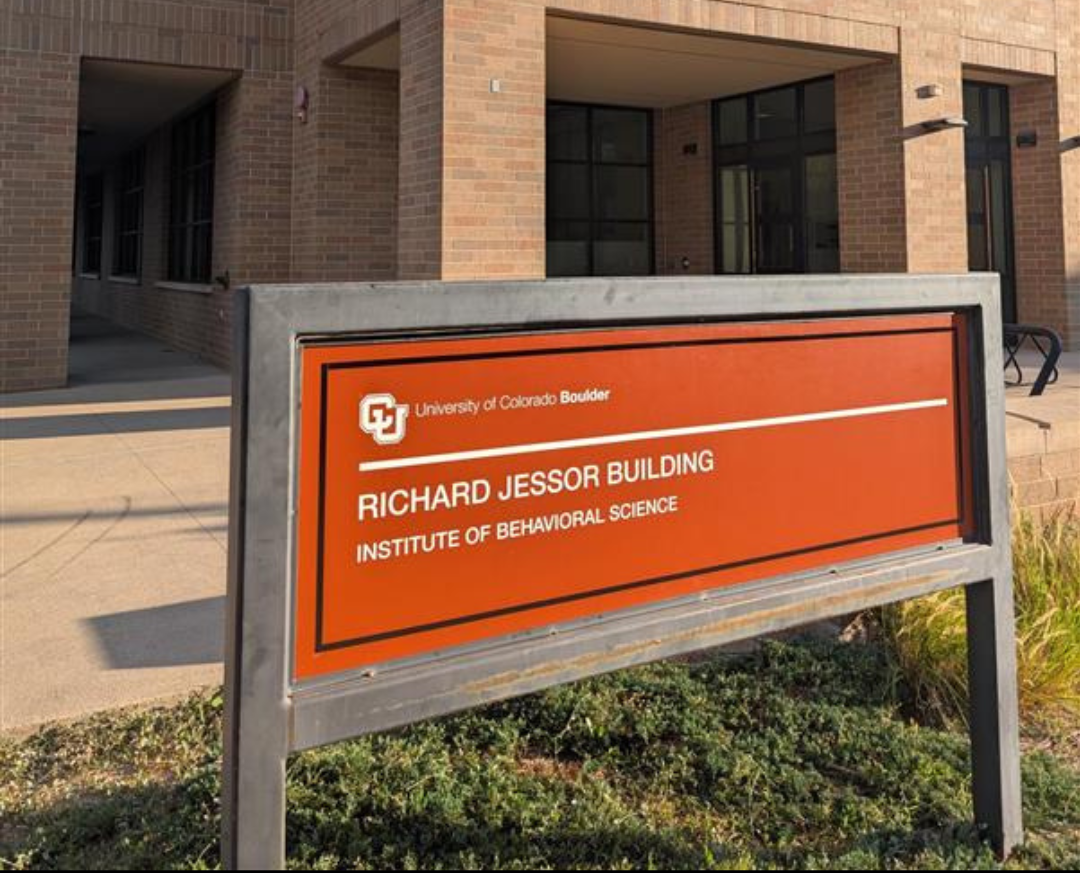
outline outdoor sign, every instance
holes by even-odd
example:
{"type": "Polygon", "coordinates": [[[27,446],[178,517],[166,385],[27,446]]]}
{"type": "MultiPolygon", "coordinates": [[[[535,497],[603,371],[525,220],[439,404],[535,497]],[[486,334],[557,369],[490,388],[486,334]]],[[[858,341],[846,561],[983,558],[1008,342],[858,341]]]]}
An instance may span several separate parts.
{"type": "Polygon", "coordinates": [[[960,538],[971,523],[964,515],[963,423],[967,399],[958,389],[956,364],[963,326],[955,316],[938,314],[835,321],[567,332],[493,338],[305,345],[302,349],[295,677],[306,679],[835,562],[960,538]]]}
{"type": "Polygon", "coordinates": [[[1000,332],[993,279],[831,278],[822,281],[708,280],[256,288],[243,294],[238,326],[228,689],[225,861],[234,866],[280,866],[284,859],[284,760],[288,753],[609,670],[949,587],[968,585],[972,659],[976,814],[1003,853],[1019,836],[1012,620],[1000,412],[1000,332]]]}

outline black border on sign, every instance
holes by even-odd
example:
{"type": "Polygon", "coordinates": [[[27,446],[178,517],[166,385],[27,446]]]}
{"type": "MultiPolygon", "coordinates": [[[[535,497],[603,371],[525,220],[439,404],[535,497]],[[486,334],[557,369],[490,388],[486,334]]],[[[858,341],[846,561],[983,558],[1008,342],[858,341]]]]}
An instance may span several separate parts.
{"type": "MultiPolygon", "coordinates": [[[[507,616],[574,602],[726,571],[753,565],[963,523],[964,513],[964,464],[962,419],[955,371],[958,348],[957,328],[954,324],[949,327],[875,330],[764,337],[739,337],[663,342],[615,344],[599,346],[512,350],[501,352],[440,355],[410,358],[390,358],[367,361],[324,363],[320,365],[319,492],[317,506],[317,540],[315,653],[320,654],[507,616]],[[324,642],[324,518],[327,442],[328,375],[331,370],[372,368],[432,363],[449,363],[478,360],[666,348],[766,343],[925,334],[948,333],[952,335],[954,366],[954,410],[957,439],[957,469],[961,480],[959,496],[961,512],[959,517],[901,529],[730,562],[556,597],[330,643],[324,642]]],[[[665,327],[693,328],[699,325],[665,325],[665,327]]],[[[582,334],[604,332],[601,327],[582,334]]]]}

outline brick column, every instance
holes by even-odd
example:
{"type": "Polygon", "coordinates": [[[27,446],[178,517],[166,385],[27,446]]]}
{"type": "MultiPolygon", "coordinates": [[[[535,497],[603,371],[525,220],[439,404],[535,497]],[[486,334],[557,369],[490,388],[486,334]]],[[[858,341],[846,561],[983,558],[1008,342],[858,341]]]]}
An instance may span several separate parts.
{"type": "Polygon", "coordinates": [[[545,7],[530,0],[429,0],[403,10],[401,25],[399,208],[399,273],[402,278],[439,278],[446,279],[543,277],[545,269],[544,182],[545,56],[545,7]]]}
{"type": "Polygon", "coordinates": [[[323,62],[323,38],[346,33],[368,21],[367,15],[352,7],[323,0],[298,0],[294,13],[297,25],[295,82],[309,92],[307,123],[292,122],[294,148],[292,265],[294,277],[312,281],[361,281],[392,280],[397,278],[398,76],[394,70],[357,69],[323,62]],[[339,18],[344,7],[353,13],[339,18]]]}
{"type": "Polygon", "coordinates": [[[841,267],[842,272],[904,272],[907,268],[907,244],[905,210],[904,146],[901,131],[900,71],[898,61],[891,60],[837,72],[836,77],[837,150],[841,267]]]}
{"type": "Polygon", "coordinates": [[[922,129],[921,122],[948,117],[963,117],[963,102],[960,39],[958,32],[934,29],[951,25],[950,9],[940,10],[936,20],[934,10],[921,3],[911,3],[922,12],[917,16],[910,14],[901,34],[900,78],[903,142],[907,271],[915,273],[964,273],[968,267],[964,133],[961,128],[927,132],[922,129]],[[917,88],[931,84],[943,86],[942,96],[920,100],[917,88]]]}
{"type": "Polygon", "coordinates": [[[399,105],[400,129],[398,179],[398,275],[400,279],[438,279],[442,277],[443,110],[444,94],[444,0],[421,0],[402,10],[400,26],[400,52],[399,105]]]}
{"type": "Polygon", "coordinates": [[[715,252],[711,115],[711,101],[705,101],[656,111],[654,115],[654,179],[656,272],[661,275],[708,275],[713,273],[715,252]],[[685,257],[689,266],[683,267],[685,257]]]}
{"type": "MultiPolygon", "coordinates": [[[[1065,285],[1062,329],[1066,343],[1072,349],[1080,348],[1080,143],[1061,154],[1063,232],[1065,285]]],[[[1080,136],[1080,0],[1057,0],[1058,133],[1058,142],[1080,136]]]]}
{"type": "Polygon", "coordinates": [[[293,80],[290,72],[247,71],[219,95],[215,189],[215,239],[213,271],[216,276],[228,270],[235,283],[288,281],[290,272],[289,251],[291,209],[292,129],[292,102],[293,80]]]}
{"type": "Polygon", "coordinates": [[[1022,322],[1051,327],[1060,332],[1067,346],[1080,348],[1080,148],[1062,149],[1062,142],[1080,133],[1080,0],[1059,4],[1057,78],[1010,88],[1014,214],[1019,317],[1022,322]],[[1033,129],[1038,137],[1035,147],[1016,148],[1015,134],[1033,129]]]}
{"type": "Polygon", "coordinates": [[[1010,117],[1014,144],[1012,151],[1013,205],[1018,311],[1020,321],[1062,330],[1066,328],[1065,295],[1065,274],[1063,220],[1062,159],[1058,146],[1057,82],[1045,81],[1010,88],[1010,117]],[[1015,135],[1022,130],[1035,130],[1038,136],[1036,147],[1020,148],[1015,147],[1015,135]]]}
{"type": "Polygon", "coordinates": [[[0,392],[59,387],[66,382],[70,299],[79,68],[74,55],[0,48],[0,199],[0,392]]]}
{"type": "Polygon", "coordinates": [[[545,124],[546,110],[545,5],[531,0],[444,0],[446,45],[444,130],[443,235],[443,278],[543,278],[546,267],[545,199],[545,124]],[[493,93],[492,81],[498,81],[498,93],[493,93]]]}

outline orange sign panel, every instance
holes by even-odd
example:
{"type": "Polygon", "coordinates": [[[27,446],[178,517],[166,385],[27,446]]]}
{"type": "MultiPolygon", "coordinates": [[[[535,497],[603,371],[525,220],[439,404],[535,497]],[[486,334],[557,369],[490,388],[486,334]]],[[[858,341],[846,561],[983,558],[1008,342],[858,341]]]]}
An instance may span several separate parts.
{"type": "Polygon", "coordinates": [[[294,677],[300,680],[423,654],[831,564],[962,537],[970,529],[964,451],[966,391],[960,383],[961,321],[946,313],[912,316],[619,329],[302,346],[294,677]]]}

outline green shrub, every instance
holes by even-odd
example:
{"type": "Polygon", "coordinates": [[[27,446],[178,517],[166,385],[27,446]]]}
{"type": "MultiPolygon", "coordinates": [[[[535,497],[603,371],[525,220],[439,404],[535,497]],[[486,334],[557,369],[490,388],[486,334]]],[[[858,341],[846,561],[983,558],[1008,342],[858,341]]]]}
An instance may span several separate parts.
{"type": "MultiPolygon", "coordinates": [[[[291,869],[995,869],[995,859],[972,823],[967,736],[919,726],[897,716],[894,665],[882,646],[820,641],[766,644],[751,655],[665,662],[603,676],[455,716],[295,755],[288,764],[288,844],[291,869]]],[[[108,713],[20,738],[0,736],[0,869],[212,869],[218,866],[221,700],[216,695],[198,695],[171,708],[108,713]]],[[[1012,869],[1077,869],[1080,864],[1080,773],[1052,753],[1025,754],[1022,775],[1028,841],[1009,864],[1012,869]]]]}
{"type": "MultiPolygon", "coordinates": [[[[1020,513],[1014,524],[1013,547],[1019,691],[1022,713],[1029,724],[1042,725],[1052,722],[1080,723],[1080,516],[1061,513],[1039,520],[1020,513]]],[[[964,592],[955,590],[911,601],[882,610],[882,625],[902,673],[920,711],[947,723],[967,720],[967,675],[964,592]]]]}

